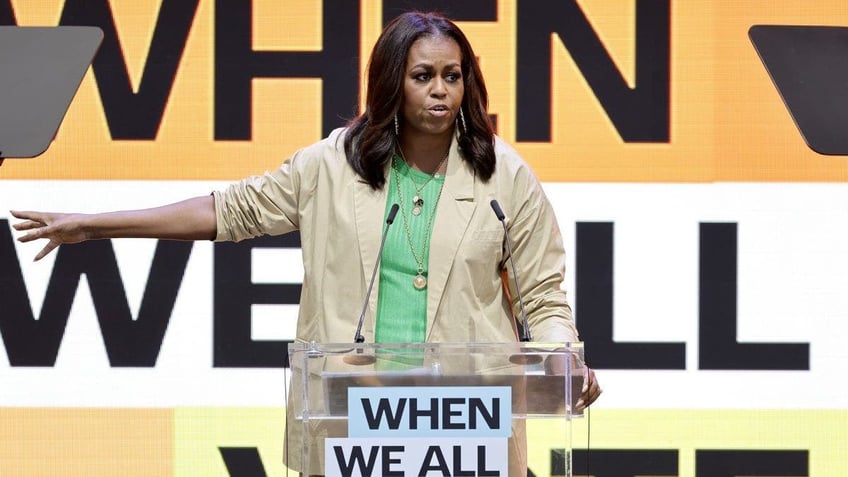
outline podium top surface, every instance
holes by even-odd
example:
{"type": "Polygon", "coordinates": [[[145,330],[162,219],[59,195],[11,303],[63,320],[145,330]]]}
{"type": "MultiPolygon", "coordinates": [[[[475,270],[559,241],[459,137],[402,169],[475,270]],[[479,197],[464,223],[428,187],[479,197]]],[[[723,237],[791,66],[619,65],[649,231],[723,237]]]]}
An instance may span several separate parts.
{"type": "Polygon", "coordinates": [[[848,27],[822,26],[756,25],[749,28],[749,37],[804,140],[812,150],[824,155],[848,155],[848,27]]]}
{"type": "Polygon", "coordinates": [[[532,342],[490,343],[475,342],[471,343],[461,342],[417,343],[336,343],[296,342],[288,344],[288,351],[291,357],[299,355],[318,357],[342,356],[347,357],[362,355],[371,356],[378,354],[388,355],[395,354],[403,355],[438,356],[448,357],[453,356],[472,356],[477,355],[491,357],[500,356],[513,357],[520,356],[531,357],[536,356],[540,357],[552,354],[575,354],[582,359],[584,346],[583,342],[568,342],[554,343],[532,342]]]}
{"type": "Polygon", "coordinates": [[[99,28],[82,26],[38,27],[0,26],[0,158],[25,158],[38,156],[48,148],[103,38],[103,32],[99,28]]]}
{"type": "Polygon", "coordinates": [[[584,379],[583,342],[565,343],[512,342],[503,343],[292,343],[288,346],[294,396],[304,392],[324,398],[296,402],[291,406],[295,416],[308,415],[310,419],[338,419],[346,417],[348,389],[368,387],[418,388],[489,387],[508,387],[513,389],[513,396],[523,396],[514,402],[513,415],[528,418],[546,417],[567,418],[580,413],[575,411],[584,379]]]}

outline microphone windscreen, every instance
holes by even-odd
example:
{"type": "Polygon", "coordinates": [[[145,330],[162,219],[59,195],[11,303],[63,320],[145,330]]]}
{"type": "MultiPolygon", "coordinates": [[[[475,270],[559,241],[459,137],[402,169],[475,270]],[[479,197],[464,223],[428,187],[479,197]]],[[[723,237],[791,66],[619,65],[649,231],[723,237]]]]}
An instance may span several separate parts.
{"type": "Polygon", "coordinates": [[[499,205],[497,201],[493,199],[490,203],[491,206],[497,217],[499,221],[503,221],[505,218],[505,216],[499,205]]]}
{"type": "Polygon", "coordinates": [[[399,205],[396,203],[394,204],[393,204],[388,214],[386,221],[387,224],[391,225],[393,222],[399,209],[399,205]]]}

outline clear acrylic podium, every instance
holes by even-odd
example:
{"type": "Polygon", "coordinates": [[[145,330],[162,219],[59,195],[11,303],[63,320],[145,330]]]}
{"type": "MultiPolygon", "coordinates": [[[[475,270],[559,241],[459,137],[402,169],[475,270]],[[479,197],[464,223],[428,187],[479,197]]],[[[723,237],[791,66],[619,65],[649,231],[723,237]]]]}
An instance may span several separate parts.
{"type": "Polygon", "coordinates": [[[575,408],[585,375],[582,343],[484,343],[344,344],[293,343],[288,346],[292,376],[288,395],[285,460],[288,467],[305,475],[468,476],[527,476],[528,466],[534,476],[571,476],[571,418],[581,416],[575,408]]]}

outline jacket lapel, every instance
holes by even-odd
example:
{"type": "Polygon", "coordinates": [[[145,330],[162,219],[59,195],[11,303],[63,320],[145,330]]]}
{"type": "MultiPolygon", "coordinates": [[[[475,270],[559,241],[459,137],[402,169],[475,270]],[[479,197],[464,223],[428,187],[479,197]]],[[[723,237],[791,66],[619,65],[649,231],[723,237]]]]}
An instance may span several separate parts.
{"type": "Polygon", "coordinates": [[[461,157],[458,148],[458,142],[453,140],[451,147],[442,194],[437,209],[437,213],[431,234],[428,268],[427,338],[428,340],[433,328],[434,320],[444,294],[446,284],[462,239],[465,234],[476,206],[474,199],[475,175],[461,157]]]}
{"type": "MultiPolygon", "coordinates": [[[[362,268],[363,298],[367,290],[376,261],[385,224],[383,211],[386,205],[387,195],[387,186],[375,191],[360,177],[354,183],[354,209],[356,225],[356,232],[362,268]]],[[[373,342],[373,336],[379,286],[379,279],[377,279],[371,292],[365,321],[362,332],[367,342],[373,342]]],[[[356,315],[358,318],[360,310],[356,309],[356,315]]]]}

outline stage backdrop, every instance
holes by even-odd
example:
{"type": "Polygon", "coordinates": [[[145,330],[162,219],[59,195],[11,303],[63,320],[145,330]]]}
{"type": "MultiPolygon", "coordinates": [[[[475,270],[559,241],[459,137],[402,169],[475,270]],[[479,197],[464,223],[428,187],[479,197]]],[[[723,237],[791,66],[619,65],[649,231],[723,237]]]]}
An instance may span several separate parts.
{"type": "MultiPolygon", "coordinates": [[[[440,9],[457,19],[475,47],[488,83],[497,131],[531,163],[556,209],[569,254],[567,288],[588,353],[606,391],[588,416],[574,425],[576,474],[588,463],[593,476],[848,476],[848,384],[845,380],[848,290],[848,157],[818,155],[805,144],[748,39],[747,30],[754,24],[848,25],[844,1],[572,0],[357,1],[353,0],[202,0],[124,1],[92,0],[0,0],[0,25],[99,25],[106,37],[49,151],[37,158],[5,161],[0,177],[0,476],[229,476],[286,475],[281,463],[287,342],[293,337],[302,272],[297,235],[226,244],[114,240],[64,247],[43,261],[31,263],[42,244],[16,244],[8,208],[86,212],[151,206],[209,192],[241,177],[275,168],[297,149],[313,142],[357,113],[368,53],[384,23],[404,9],[440,9]]],[[[531,437],[532,475],[558,475],[550,466],[552,450],[542,430],[531,437]]]]}

